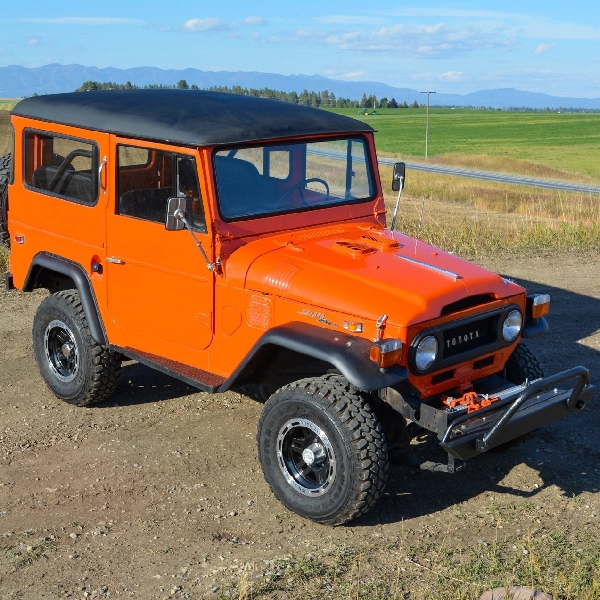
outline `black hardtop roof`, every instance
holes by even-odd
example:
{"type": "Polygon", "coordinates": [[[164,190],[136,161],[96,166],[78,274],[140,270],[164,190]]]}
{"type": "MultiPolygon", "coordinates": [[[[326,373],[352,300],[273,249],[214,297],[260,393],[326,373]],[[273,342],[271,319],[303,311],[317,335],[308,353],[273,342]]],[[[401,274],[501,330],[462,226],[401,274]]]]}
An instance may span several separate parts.
{"type": "Polygon", "coordinates": [[[342,134],[374,131],[370,126],[357,120],[319,109],[274,100],[215,92],[174,90],[118,90],[79,92],[31,97],[20,101],[11,112],[16,115],[93,130],[114,133],[129,137],[169,142],[192,146],[232,144],[292,137],[333,133],[342,134]]]}

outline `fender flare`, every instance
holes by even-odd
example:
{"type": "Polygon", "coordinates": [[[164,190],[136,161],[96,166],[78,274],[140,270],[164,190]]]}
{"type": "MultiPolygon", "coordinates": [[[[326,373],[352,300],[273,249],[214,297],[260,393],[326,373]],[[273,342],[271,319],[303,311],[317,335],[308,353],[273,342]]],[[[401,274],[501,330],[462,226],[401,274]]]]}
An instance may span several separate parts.
{"type": "Polygon", "coordinates": [[[381,369],[369,359],[369,352],[372,344],[369,340],[344,333],[300,322],[292,322],[282,326],[275,327],[267,332],[257,341],[244,360],[233,373],[219,388],[219,393],[228,390],[243,376],[245,371],[253,371],[253,363],[270,345],[272,350],[283,348],[329,363],[334,367],[353,385],[365,391],[374,391],[398,384],[408,379],[408,370],[398,365],[385,369],[381,369]]]}
{"type": "Polygon", "coordinates": [[[38,287],[37,282],[40,272],[45,269],[59,273],[72,279],[79,295],[92,337],[96,343],[108,347],[108,341],[94,292],[88,275],[80,265],[69,260],[44,252],[40,252],[34,256],[25,279],[22,290],[28,292],[38,287]]]}

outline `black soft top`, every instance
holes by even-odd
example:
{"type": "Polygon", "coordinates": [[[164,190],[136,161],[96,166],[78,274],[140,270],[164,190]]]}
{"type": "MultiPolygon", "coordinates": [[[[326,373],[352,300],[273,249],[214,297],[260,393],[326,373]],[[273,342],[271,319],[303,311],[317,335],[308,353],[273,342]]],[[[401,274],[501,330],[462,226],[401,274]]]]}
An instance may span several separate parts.
{"type": "Polygon", "coordinates": [[[93,130],[113,133],[129,137],[169,142],[193,146],[233,144],[299,136],[336,133],[341,134],[374,131],[370,126],[351,118],[321,110],[275,100],[214,92],[183,90],[112,90],[68,93],[27,98],[18,103],[11,113],[16,115],[93,130]]]}

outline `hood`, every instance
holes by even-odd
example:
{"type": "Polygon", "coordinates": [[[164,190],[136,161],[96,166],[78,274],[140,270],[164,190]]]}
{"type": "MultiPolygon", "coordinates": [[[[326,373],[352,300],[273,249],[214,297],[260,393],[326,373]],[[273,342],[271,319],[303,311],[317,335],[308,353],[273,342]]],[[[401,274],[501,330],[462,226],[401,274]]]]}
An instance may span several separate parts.
{"type": "Polygon", "coordinates": [[[313,230],[258,240],[238,249],[228,260],[227,272],[244,279],[243,284],[246,289],[278,296],[310,306],[373,320],[385,313],[395,325],[407,326],[439,317],[445,306],[471,296],[483,294],[499,299],[523,293],[523,288],[477,265],[402,234],[372,227],[352,225],[335,229],[313,230]]]}

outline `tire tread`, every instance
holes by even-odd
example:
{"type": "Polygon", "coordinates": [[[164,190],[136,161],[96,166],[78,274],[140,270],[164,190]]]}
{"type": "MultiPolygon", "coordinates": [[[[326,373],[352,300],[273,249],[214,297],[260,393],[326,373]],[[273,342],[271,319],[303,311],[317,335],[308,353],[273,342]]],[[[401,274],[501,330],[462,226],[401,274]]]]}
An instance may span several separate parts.
{"type": "Polygon", "coordinates": [[[68,400],[69,403],[79,406],[87,406],[100,402],[112,394],[117,386],[121,368],[121,355],[95,342],[91,335],[77,290],[67,290],[54,293],[43,301],[38,310],[43,309],[45,305],[59,303],[70,315],[76,323],[83,341],[88,350],[90,359],[89,364],[90,371],[86,388],[81,391],[80,395],[68,400]]]}
{"type": "MultiPolygon", "coordinates": [[[[289,391],[301,391],[321,400],[325,408],[336,416],[349,435],[358,471],[358,481],[362,482],[356,486],[354,498],[337,514],[330,518],[317,520],[321,523],[337,526],[354,519],[368,512],[376,503],[384,491],[389,467],[387,445],[382,427],[366,400],[360,391],[349,384],[345,378],[336,374],[329,374],[319,377],[299,380],[282,387],[268,401],[259,421],[258,431],[261,431],[269,406],[278,402],[279,395],[289,391]]],[[[282,500],[265,477],[273,493],[278,500],[282,500]]]]}

